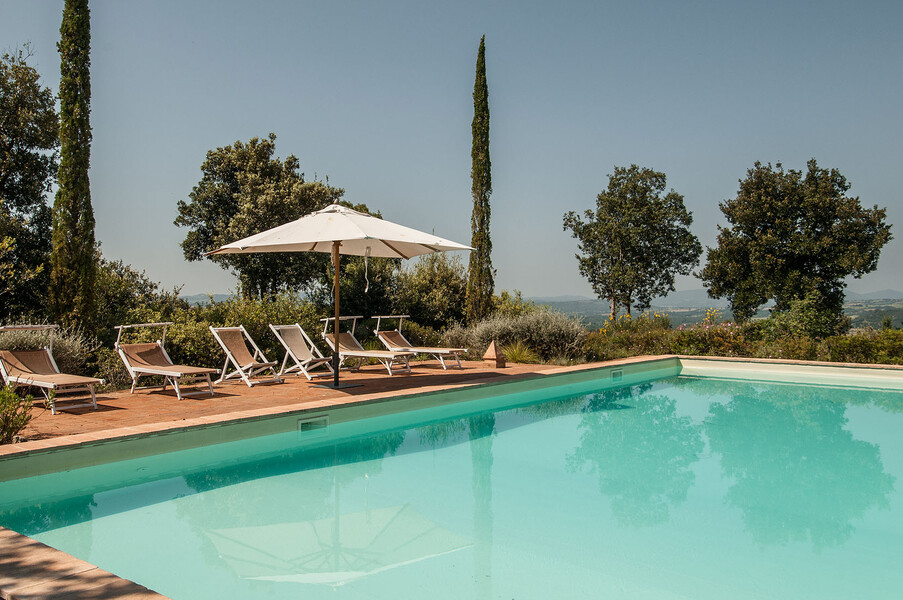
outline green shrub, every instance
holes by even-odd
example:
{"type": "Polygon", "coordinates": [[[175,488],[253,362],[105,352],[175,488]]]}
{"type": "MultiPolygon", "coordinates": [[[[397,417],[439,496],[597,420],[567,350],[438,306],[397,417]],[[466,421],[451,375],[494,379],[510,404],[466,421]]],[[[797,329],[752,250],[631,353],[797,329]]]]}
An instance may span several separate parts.
{"type": "Polygon", "coordinates": [[[645,312],[636,317],[629,315],[620,315],[614,319],[608,318],[599,332],[605,334],[612,334],[616,332],[626,332],[633,333],[649,331],[663,331],[671,329],[670,319],[666,314],[645,312]]]}
{"type": "Polygon", "coordinates": [[[682,327],[672,331],[670,337],[670,352],[676,354],[718,356],[750,356],[751,347],[747,341],[742,328],[731,322],[712,324],[707,320],[687,328],[682,327]]]}
{"type": "Polygon", "coordinates": [[[789,337],[770,341],[763,340],[754,345],[750,356],[757,358],[770,358],[794,360],[820,360],[821,346],[817,340],[803,337],[789,337]]]}
{"type": "Polygon", "coordinates": [[[540,363],[540,356],[535,352],[526,344],[519,340],[517,340],[512,343],[502,347],[502,351],[506,357],[507,361],[512,363],[527,364],[540,363]]]}
{"type": "Polygon", "coordinates": [[[763,338],[770,341],[788,337],[797,338],[806,337],[818,339],[824,339],[831,336],[846,333],[849,329],[850,320],[825,305],[822,295],[816,291],[812,291],[802,298],[793,300],[787,310],[781,311],[775,311],[766,319],[761,322],[763,338]]]}
{"type": "Polygon", "coordinates": [[[30,394],[21,399],[12,384],[0,388],[0,444],[8,444],[16,441],[20,432],[27,426],[31,419],[30,410],[33,398],[30,394]]]}
{"type": "Polygon", "coordinates": [[[492,314],[501,317],[517,318],[532,313],[547,310],[542,307],[538,306],[532,301],[524,300],[520,291],[516,289],[512,294],[506,290],[497,295],[494,295],[492,299],[492,314]]]}
{"type": "Polygon", "coordinates": [[[580,355],[584,349],[585,329],[579,321],[557,312],[543,309],[512,317],[495,315],[470,327],[455,326],[448,329],[443,337],[449,346],[468,348],[470,357],[480,358],[494,339],[500,346],[510,345],[517,341],[523,342],[537,353],[543,361],[555,358],[573,359],[580,355]]]}
{"type": "Polygon", "coordinates": [[[856,363],[877,363],[877,343],[867,335],[850,335],[848,336],[834,336],[823,341],[825,359],[833,362],[856,363]]]}
{"type": "Polygon", "coordinates": [[[402,332],[405,338],[412,344],[416,346],[424,346],[433,347],[442,346],[443,342],[442,335],[438,332],[430,327],[413,322],[414,321],[405,320],[402,327],[402,332]]]}

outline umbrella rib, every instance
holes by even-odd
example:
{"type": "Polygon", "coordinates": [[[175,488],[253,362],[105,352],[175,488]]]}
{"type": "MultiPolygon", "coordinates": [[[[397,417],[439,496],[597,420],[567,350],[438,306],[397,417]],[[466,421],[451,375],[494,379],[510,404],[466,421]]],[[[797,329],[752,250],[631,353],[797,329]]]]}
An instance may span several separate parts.
{"type": "Polygon", "coordinates": [[[381,241],[394,252],[404,259],[409,259],[413,256],[409,256],[399,250],[398,249],[388,242],[384,240],[381,241]]]}

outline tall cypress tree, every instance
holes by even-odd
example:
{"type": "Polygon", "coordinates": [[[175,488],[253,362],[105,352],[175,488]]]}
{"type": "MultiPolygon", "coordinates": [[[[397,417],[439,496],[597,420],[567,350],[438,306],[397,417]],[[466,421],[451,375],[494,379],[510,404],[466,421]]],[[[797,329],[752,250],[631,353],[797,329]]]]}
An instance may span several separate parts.
{"type": "Polygon", "coordinates": [[[489,315],[492,308],[492,299],[494,288],[491,254],[492,247],[489,232],[490,217],[491,171],[489,148],[489,123],[490,119],[485,64],[485,36],[482,36],[479,47],[473,96],[474,104],[474,115],[472,125],[472,193],[474,204],[472,214],[472,251],[470,256],[466,297],[466,313],[468,322],[473,323],[489,315]]]}
{"type": "Polygon", "coordinates": [[[96,276],[94,220],[88,175],[91,139],[90,116],[90,14],[87,0],[66,0],[64,8],[58,48],[61,58],[60,105],[60,137],[61,149],[57,192],[53,209],[53,222],[51,266],[51,301],[55,317],[64,324],[79,324],[91,328],[95,317],[94,285],[96,276]]]}

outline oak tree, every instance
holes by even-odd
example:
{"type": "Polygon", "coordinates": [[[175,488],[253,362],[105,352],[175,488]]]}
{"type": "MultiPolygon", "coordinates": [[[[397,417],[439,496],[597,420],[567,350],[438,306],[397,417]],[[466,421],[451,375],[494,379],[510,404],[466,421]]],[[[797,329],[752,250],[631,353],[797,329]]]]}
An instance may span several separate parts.
{"type": "MultiPolygon", "coordinates": [[[[58,119],[53,91],[41,85],[39,73],[27,63],[31,50],[27,47],[0,58],[0,302],[1,312],[9,317],[25,315],[43,306],[41,299],[47,291],[49,271],[45,265],[49,258],[51,246],[51,213],[47,200],[58,166],[58,119]]],[[[45,314],[28,314],[32,318],[45,318],[45,314]]]]}
{"type": "Polygon", "coordinates": [[[318,253],[277,253],[204,255],[220,246],[291,221],[339,201],[345,191],[318,180],[307,181],[295,156],[289,155],[284,161],[274,157],[276,135],[272,133],[266,139],[252,138],[247,144],[240,141],[208,152],[201,168],[203,176],[190,194],[188,201],[180,200],[175,224],[190,229],[181,244],[186,260],[193,261],[208,259],[237,274],[242,295],[246,297],[268,297],[281,290],[293,290],[318,285],[329,265],[329,255],[318,253]]]}
{"type": "Polygon", "coordinates": [[[847,196],[850,185],[838,169],[821,169],[814,159],[808,162],[806,174],[795,170],[785,171],[781,163],[764,165],[757,161],[742,181],[736,197],[721,203],[720,207],[730,226],[719,228],[716,247],[707,249],[707,262],[700,275],[713,298],[728,298],[735,318],[741,321],[748,319],[767,301],[775,300],[774,312],[788,311],[792,304],[806,298],[815,304],[814,308],[833,319],[835,325],[840,325],[844,298],[845,278],[851,276],[858,278],[876,268],[882,247],[891,239],[890,225],[885,222],[886,209],[863,208],[858,197],[847,196]]]}
{"type": "Polygon", "coordinates": [[[581,253],[577,255],[580,273],[589,281],[598,297],[610,301],[610,318],[615,317],[622,306],[629,315],[633,306],[643,311],[651,305],[652,299],[674,291],[675,275],[688,275],[699,260],[701,245],[689,228],[692,223],[692,214],[684,207],[683,196],[672,190],[666,193],[666,177],[664,173],[632,165],[628,168],[615,167],[607,188],[597,195],[596,211],[586,210],[582,219],[574,210],[564,215],[564,229],[571,231],[581,253]]]}

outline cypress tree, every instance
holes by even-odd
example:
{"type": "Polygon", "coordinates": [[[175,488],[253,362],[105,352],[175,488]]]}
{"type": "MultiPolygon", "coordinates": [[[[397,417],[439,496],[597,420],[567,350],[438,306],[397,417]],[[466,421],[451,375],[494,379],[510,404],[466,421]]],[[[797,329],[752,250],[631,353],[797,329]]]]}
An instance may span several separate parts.
{"type": "Polygon", "coordinates": [[[60,138],[61,150],[58,177],[58,188],[53,209],[53,221],[51,267],[51,301],[55,317],[64,324],[78,324],[91,329],[95,315],[94,285],[96,276],[94,220],[88,175],[91,137],[90,117],[90,15],[87,0],[66,0],[60,32],[61,37],[57,47],[61,57],[60,106],[60,138]]]}
{"type": "Polygon", "coordinates": [[[466,296],[466,312],[468,322],[473,323],[489,315],[492,309],[492,299],[494,288],[491,254],[492,245],[489,233],[490,213],[489,198],[491,194],[491,167],[489,149],[489,123],[490,119],[485,64],[485,36],[482,36],[479,47],[473,96],[474,104],[474,115],[472,125],[472,193],[474,204],[472,214],[472,240],[471,245],[474,249],[470,255],[466,296]]]}

